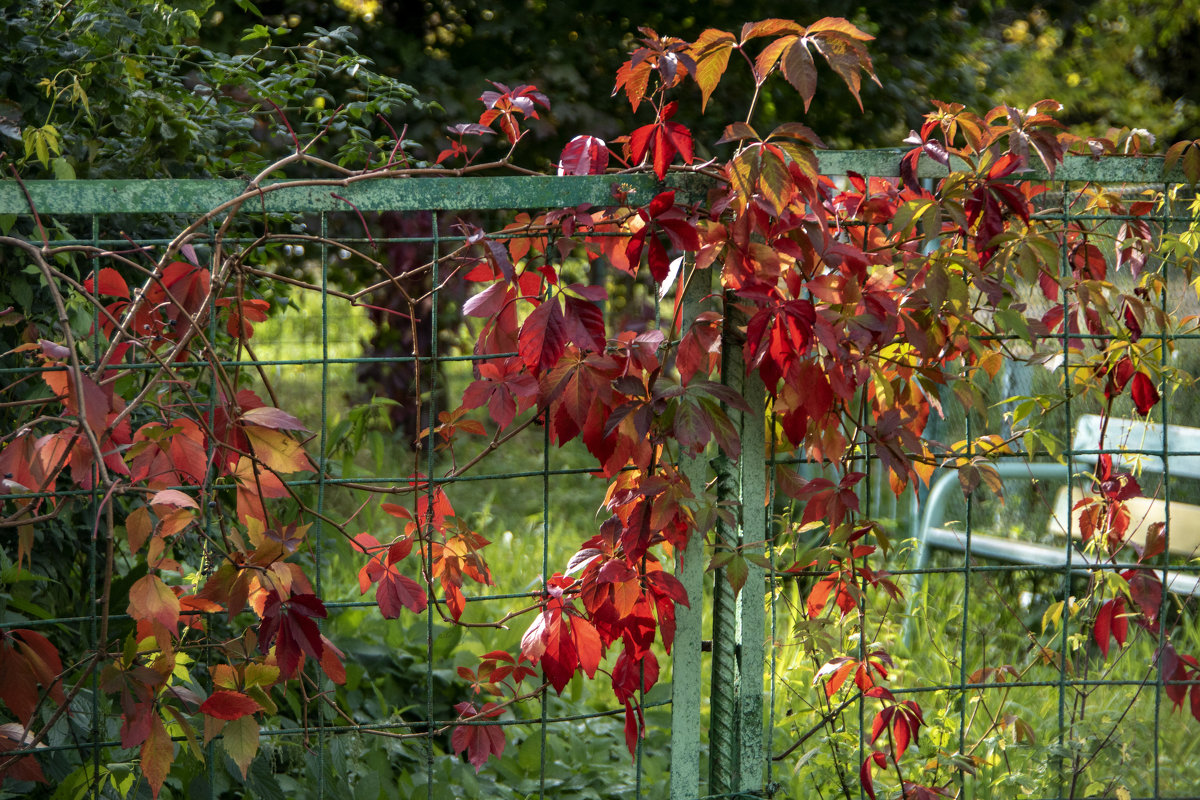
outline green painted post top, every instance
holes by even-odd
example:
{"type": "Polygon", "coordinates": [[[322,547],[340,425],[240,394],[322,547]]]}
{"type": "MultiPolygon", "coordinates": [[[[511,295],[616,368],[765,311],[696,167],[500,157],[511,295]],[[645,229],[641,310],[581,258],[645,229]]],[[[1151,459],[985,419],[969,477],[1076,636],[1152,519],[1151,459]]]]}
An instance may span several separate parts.
{"type": "MultiPolygon", "coordinates": [[[[670,174],[664,184],[647,173],[586,176],[408,177],[361,176],[352,178],[279,181],[264,184],[262,194],[246,201],[242,211],[293,212],[459,210],[566,208],[578,206],[646,205],[659,192],[673,187],[685,203],[700,201],[715,178],[703,174],[679,172],[670,174]]],[[[51,215],[137,213],[203,213],[227,203],[245,191],[246,182],[230,179],[152,179],[122,180],[28,181],[23,185],[38,212],[51,215]]],[[[1055,180],[1115,183],[1176,183],[1184,180],[1178,164],[1164,177],[1161,157],[1106,156],[1098,160],[1085,157],[1068,157],[1055,173],[1055,180]]],[[[823,173],[834,176],[855,172],[868,176],[898,177],[902,150],[820,151],[819,160],[823,173]]],[[[30,206],[20,183],[9,179],[0,181],[0,214],[27,214],[30,206]]],[[[937,179],[948,172],[930,158],[921,158],[918,175],[937,179]]],[[[1036,159],[1024,177],[1034,180],[1047,179],[1045,168],[1036,159]]]]}

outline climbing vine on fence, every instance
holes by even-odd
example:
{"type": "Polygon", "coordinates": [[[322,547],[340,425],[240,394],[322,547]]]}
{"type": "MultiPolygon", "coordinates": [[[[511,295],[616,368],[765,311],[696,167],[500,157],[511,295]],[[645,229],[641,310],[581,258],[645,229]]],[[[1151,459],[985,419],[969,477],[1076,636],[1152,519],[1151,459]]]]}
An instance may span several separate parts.
{"type": "MultiPolygon", "coordinates": [[[[463,280],[472,290],[461,312],[478,326],[472,381],[423,432],[451,453],[466,440],[487,443],[432,477],[418,463],[402,487],[355,486],[395,521],[387,537],[315,508],[293,484],[319,470],[307,422],[277,404],[264,377],[237,365],[272,307],[245,289],[257,248],[287,241],[344,246],[320,235],[265,228],[249,246],[229,235],[279,185],[267,179],[303,165],[311,176],[289,183],[337,190],[358,182],[515,171],[527,124],[552,105],[535,87],[494,85],[483,93],[480,119],[452,126],[433,163],[419,162],[399,136],[359,171],[321,160],[321,133],[251,179],[240,196],[200,217],[151,255],[53,243],[35,207],[29,237],[1,236],[0,241],[39,274],[60,324],[26,320],[25,342],[4,356],[38,376],[0,397],[13,427],[2,432],[3,530],[18,569],[29,564],[46,524],[67,517],[101,543],[97,647],[84,653],[26,626],[0,630],[0,781],[44,781],[37,750],[92,677],[121,712],[120,745],[137,752],[142,774],[156,796],[178,757],[204,758],[202,744],[216,739],[244,774],[259,748],[259,726],[285,702],[328,703],[307,664],[335,683],[345,680],[344,656],[317,625],[328,611],[309,569],[315,521],[342,536],[360,560],[359,587],[389,620],[433,609],[448,624],[461,620],[469,593],[493,583],[486,530],[473,530],[456,511],[444,479],[465,475],[528,427],[542,424],[552,445],[581,440],[609,488],[595,533],[546,582],[539,599],[493,623],[523,626],[519,649],[490,651],[462,676],[459,725],[413,736],[444,736],[478,768],[505,755],[505,730],[487,723],[510,705],[562,690],[576,674],[607,683],[623,708],[630,752],[644,732],[642,699],[661,674],[655,644],[672,651],[677,607],[696,603],[673,573],[674,557],[694,539],[742,513],[687,477],[681,463],[714,447],[735,460],[741,447],[729,412],[756,413],[723,379],[722,369],[743,369],[766,388],[773,492],[802,504],[798,530],[822,530],[822,545],[795,563],[718,546],[705,556],[739,592],[750,564],[810,579],[802,613],[812,622],[837,618],[868,637],[877,593],[902,593],[883,567],[895,533],[860,507],[864,457],[876,458],[896,495],[926,482],[938,466],[957,468],[965,491],[1001,488],[990,458],[1022,447],[1030,454],[1053,446],[1037,428],[948,445],[924,438],[951,393],[968,409],[983,410],[976,377],[995,374],[1017,339],[1034,348],[1066,341],[1072,391],[1131,397],[1139,414],[1151,414],[1165,385],[1161,355],[1170,338],[1142,336],[1147,327],[1170,331],[1181,322],[1156,316],[1159,196],[1130,199],[1085,186],[1071,196],[1096,212],[1093,221],[1066,221],[1038,206],[1042,186],[1021,177],[1034,164],[1051,176],[1069,152],[1103,158],[1130,143],[1072,136],[1056,119],[1054,101],[978,114],[938,102],[901,161],[900,182],[851,174],[843,183],[821,175],[819,134],[798,121],[758,129],[759,89],[781,78],[810,103],[826,64],[858,100],[863,79],[874,80],[867,34],[843,19],[825,18],[807,26],[775,18],[685,41],[646,30],[617,76],[616,89],[647,122],[611,143],[583,134],[563,146],[562,175],[614,174],[612,205],[517,215],[495,230],[465,219],[440,253],[438,281],[463,280]],[[621,330],[606,306],[608,282],[582,283],[566,265],[587,260],[652,287],[664,310],[658,326],[621,330]],[[743,120],[729,122],[721,141],[697,146],[687,125],[733,68],[748,70],[756,87],[743,120]],[[626,205],[619,175],[696,173],[708,180],[707,201],[687,204],[667,186],[641,208],[626,205]],[[1045,315],[1030,316],[1016,286],[1034,286],[1052,305],[1045,315]],[[67,322],[78,302],[89,304],[96,326],[82,339],[67,322]],[[830,477],[807,478],[784,462],[789,454],[827,466],[830,477]],[[1109,280],[1109,252],[1137,286],[1123,293],[1109,280]],[[682,312],[686,289],[711,287],[695,316],[682,312]],[[947,175],[927,185],[916,177],[921,161],[940,163],[947,175]],[[685,106],[688,83],[699,86],[700,108],[685,106]]],[[[866,757],[849,770],[872,798],[880,781],[910,797],[948,796],[970,759],[925,766],[909,755],[926,724],[921,703],[895,693],[887,641],[831,656],[817,671],[825,699],[857,691],[870,702],[866,757]]],[[[1070,608],[1106,659],[1139,628],[1160,637],[1155,656],[1173,702],[1200,719],[1199,663],[1162,626],[1163,586],[1151,565],[1164,548],[1156,534],[1125,571],[1070,608]]],[[[1130,561],[1124,503],[1141,489],[1103,457],[1095,477],[1100,492],[1083,503],[1083,537],[1104,559],[1130,561]]],[[[1193,183],[1200,177],[1200,140],[1168,151],[1193,183]]],[[[346,295],[364,303],[375,286],[346,295]]]]}

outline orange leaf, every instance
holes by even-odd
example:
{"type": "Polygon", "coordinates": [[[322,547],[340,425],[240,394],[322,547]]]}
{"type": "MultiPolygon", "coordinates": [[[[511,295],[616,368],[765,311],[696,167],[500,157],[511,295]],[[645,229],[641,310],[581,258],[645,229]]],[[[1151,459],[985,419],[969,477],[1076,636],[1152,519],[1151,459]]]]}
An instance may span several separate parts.
{"type": "Polygon", "coordinates": [[[142,771],[145,776],[154,798],[158,796],[169,770],[174,757],[174,745],[159,716],[151,715],[149,733],[141,749],[141,759],[142,771]]]}
{"type": "Polygon", "coordinates": [[[838,17],[834,18],[825,17],[809,25],[807,31],[809,35],[822,31],[835,31],[861,41],[869,41],[874,39],[875,37],[861,30],[845,19],[838,17]]]}
{"type": "Polygon", "coordinates": [[[180,610],[180,603],[173,591],[156,575],[150,574],[143,577],[134,583],[129,592],[128,613],[136,620],[157,622],[172,631],[176,631],[180,610]]]}
{"type": "Polygon", "coordinates": [[[127,537],[131,553],[137,553],[151,534],[153,526],[148,507],[142,506],[130,513],[125,524],[127,537]]]}

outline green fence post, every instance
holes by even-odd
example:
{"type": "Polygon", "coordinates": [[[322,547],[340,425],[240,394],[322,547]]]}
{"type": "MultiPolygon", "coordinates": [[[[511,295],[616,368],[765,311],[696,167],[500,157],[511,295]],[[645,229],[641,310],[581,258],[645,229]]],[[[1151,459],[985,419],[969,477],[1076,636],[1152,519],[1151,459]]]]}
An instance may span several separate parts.
{"type": "MultiPolygon", "coordinates": [[[[701,648],[704,595],[703,576],[704,543],[702,535],[694,535],[676,562],[676,574],[687,592],[690,606],[676,608],[676,628],[673,651],[670,772],[670,800],[689,800],[700,796],[701,648]]],[[[685,294],[682,319],[694,321],[700,312],[701,301],[711,292],[711,269],[694,273],[685,294]]],[[[708,465],[703,457],[686,459],[682,464],[682,472],[693,487],[703,487],[708,477],[708,465]]],[[[685,270],[694,268],[693,260],[689,258],[685,270]]]]}
{"type": "MultiPolygon", "coordinates": [[[[745,584],[736,599],[723,569],[717,571],[713,594],[713,645],[710,732],[710,794],[761,792],[764,786],[763,727],[763,701],[765,617],[764,610],[765,574],[762,568],[749,563],[745,584]]],[[[740,505],[738,525],[717,524],[718,546],[735,550],[739,557],[763,552],[767,531],[764,425],[764,389],[757,375],[746,376],[736,312],[727,304],[722,359],[722,381],[742,395],[751,407],[751,413],[730,413],[740,432],[742,451],[738,464],[723,453],[716,458],[719,500],[736,502],[740,505]]]]}
{"type": "MultiPolygon", "coordinates": [[[[739,750],[736,790],[759,793],[764,789],[766,760],[763,739],[766,617],[764,607],[766,591],[766,570],[750,562],[746,582],[738,599],[738,642],[737,657],[739,750]]],[[[742,393],[752,411],[742,415],[741,426],[740,490],[742,528],[740,537],[743,556],[764,555],[767,538],[770,534],[770,509],[767,504],[769,495],[766,477],[767,455],[765,441],[765,391],[759,374],[746,375],[738,370],[743,379],[742,393]]]]}

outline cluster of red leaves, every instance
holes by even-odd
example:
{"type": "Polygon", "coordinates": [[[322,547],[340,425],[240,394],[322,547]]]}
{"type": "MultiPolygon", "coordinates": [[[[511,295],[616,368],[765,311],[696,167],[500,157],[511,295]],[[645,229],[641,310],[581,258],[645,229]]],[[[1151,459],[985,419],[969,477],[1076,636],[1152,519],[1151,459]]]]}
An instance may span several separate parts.
{"type": "MultiPolygon", "coordinates": [[[[290,559],[303,544],[307,525],[281,524],[271,512],[271,504],[287,496],[283,478],[314,469],[295,433],[305,428],[292,414],[266,405],[254,391],[218,392],[216,402],[198,408],[184,395],[161,394],[158,418],[132,413],[115,380],[133,354],[165,365],[186,361],[210,314],[219,315],[223,331],[235,344],[253,336],[253,325],[266,319],[267,302],[239,295],[215,298],[209,269],[178,260],[156,270],[139,291],[131,291],[120,271],[106,266],[82,283],[100,313],[98,335],[105,348],[98,370],[78,370],[69,347],[44,340],[16,348],[40,361],[40,376],[61,410],[50,430],[31,427],[15,432],[0,455],[6,495],[14,495],[24,517],[56,513],[61,502],[51,492],[65,484],[88,490],[121,482],[144,493],[123,518],[125,556],[144,560],[149,572],[130,584],[124,608],[136,624],[122,659],[100,665],[100,689],[117,697],[122,711],[121,746],[140,749],[142,768],[155,795],[161,787],[176,751],[165,725],[178,724],[191,737],[190,715],[202,714],[209,739],[219,732],[218,722],[242,726],[242,736],[226,736],[227,749],[244,771],[257,749],[257,713],[274,707],[263,690],[294,675],[306,656],[315,660],[334,681],[345,680],[340,654],[315,625],[326,612],[299,564],[290,559]],[[252,636],[260,657],[254,662],[269,670],[270,678],[230,684],[206,700],[170,682],[178,647],[207,629],[208,615],[224,612],[231,621],[249,606],[260,621],[252,636]],[[172,544],[194,527],[203,503],[217,506],[217,493],[228,491],[236,502],[235,529],[224,537],[224,560],[193,595],[172,575],[183,568],[172,556],[172,544]]],[[[64,703],[58,651],[50,641],[30,630],[6,632],[0,644],[0,698],[28,729],[41,702],[64,703]]],[[[27,756],[10,764],[0,777],[43,780],[36,762],[27,756]]],[[[32,528],[19,541],[18,559],[25,561],[36,544],[32,528]]],[[[5,752],[28,743],[29,739],[4,735],[0,739],[5,752]]]]}

